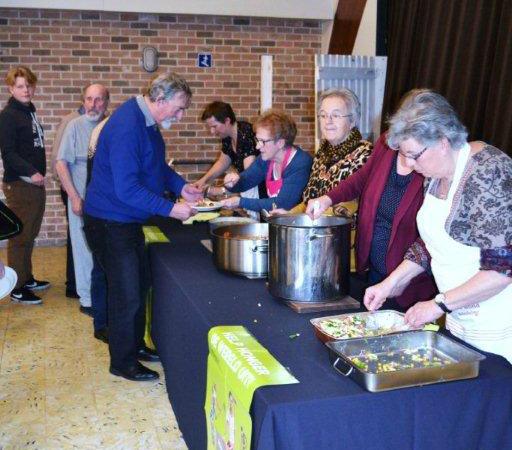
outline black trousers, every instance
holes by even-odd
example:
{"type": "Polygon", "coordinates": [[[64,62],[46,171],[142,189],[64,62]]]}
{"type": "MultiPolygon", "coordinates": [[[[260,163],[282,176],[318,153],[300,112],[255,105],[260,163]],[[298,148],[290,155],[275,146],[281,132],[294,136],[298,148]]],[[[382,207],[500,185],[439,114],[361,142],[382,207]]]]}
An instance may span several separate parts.
{"type": "Polygon", "coordinates": [[[67,237],[66,270],[66,291],[76,291],[76,285],[74,269],[74,262],[72,252],[72,245],[70,237],[69,226],[67,221],[68,215],[68,196],[65,190],[61,188],[60,191],[62,201],[65,207],[67,228],[67,237]]]}
{"type": "Polygon", "coordinates": [[[146,259],[145,246],[142,225],[137,223],[122,223],[104,220],[84,214],[84,229],[88,244],[106,274],[108,289],[107,301],[108,305],[109,347],[112,368],[125,370],[137,364],[137,352],[143,345],[145,322],[145,303],[146,295],[149,284],[149,272],[146,259]]]}

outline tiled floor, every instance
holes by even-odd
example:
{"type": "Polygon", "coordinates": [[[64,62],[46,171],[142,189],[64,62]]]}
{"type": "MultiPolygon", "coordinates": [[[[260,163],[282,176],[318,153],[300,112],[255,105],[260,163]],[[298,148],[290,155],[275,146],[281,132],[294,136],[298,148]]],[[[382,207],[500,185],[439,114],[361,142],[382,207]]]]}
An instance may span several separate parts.
{"type": "MultiPolygon", "coordinates": [[[[173,449],[186,449],[166,394],[162,368],[159,363],[144,363],[161,373],[160,381],[143,383],[131,382],[109,374],[108,369],[109,362],[107,345],[95,339],[92,334],[92,319],[79,312],[78,300],[65,298],[64,291],[65,248],[36,248],[33,259],[36,278],[49,279],[53,286],[42,294],[44,304],[39,306],[25,306],[14,304],[7,298],[0,300],[0,450],[15,449],[173,449]]],[[[1,261],[6,261],[4,249],[0,253],[1,261]]]]}

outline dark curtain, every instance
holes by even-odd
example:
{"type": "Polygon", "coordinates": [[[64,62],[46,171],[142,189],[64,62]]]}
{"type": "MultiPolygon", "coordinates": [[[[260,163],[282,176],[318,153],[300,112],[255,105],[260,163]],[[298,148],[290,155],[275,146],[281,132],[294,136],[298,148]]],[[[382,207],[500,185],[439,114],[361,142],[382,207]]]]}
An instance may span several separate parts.
{"type": "MultiPolygon", "coordinates": [[[[462,121],[468,128],[471,140],[480,139],[496,146],[511,155],[512,147],[512,0],[387,0],[388,31],[387,38],[388,66],[383,111],[388,114],[394,111],[402,95],[412,88],[430,88],[444,95],[458,112],[462,121]]],[[[384,122],[383,129],[388,128],[384,122]]]]}

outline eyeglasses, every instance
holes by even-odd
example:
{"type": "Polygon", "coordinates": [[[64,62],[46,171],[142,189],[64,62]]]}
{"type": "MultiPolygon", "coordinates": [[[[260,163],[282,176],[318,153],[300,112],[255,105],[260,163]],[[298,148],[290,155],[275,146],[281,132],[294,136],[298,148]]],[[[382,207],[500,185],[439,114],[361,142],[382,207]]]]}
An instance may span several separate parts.
{"type": "Polygon", "coordinates": [[[418,153],[413,155],[409,155],[404,153],[400,151],[399,152],[403,157],[414,160],[415,161],[419,159],[426,151],[429,148],[427,147],[426,147],[418,153]]]}
{"type": "Polygon", "coordinates": [[[322,112],[318,114],[319,121],[320,120],[325,121],[329,119],[333,121],[336,121],[346,117],[350,117],[353,115],[351,114],[343,114],[335,112],[329,114],[322,112]]]}
{"type": "Polygon", "coordinates": [[[263,146],[267,143],[271,141],[275,141],[276,140],[275,138],[265,139],[260,139],[256,137],[255,138],[256,144],[263,146]]]}

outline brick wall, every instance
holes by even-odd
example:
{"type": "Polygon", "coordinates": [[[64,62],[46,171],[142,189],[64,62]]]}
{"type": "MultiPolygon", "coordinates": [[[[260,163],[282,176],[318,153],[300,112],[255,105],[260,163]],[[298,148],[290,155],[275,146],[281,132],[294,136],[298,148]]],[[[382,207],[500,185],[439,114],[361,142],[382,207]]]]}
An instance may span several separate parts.
{"type": "MultiPolygon", "coordinates": [[[[81,87],[94,80],[105,84],[111,91],[111,110],[130,97],[139,93],[151,76],[142,69],[140,63],[143,46],[152,45],[159,51],[159,70],[173,69],[189,81],[194,93],[193,102],[183,121],[164,134],[168,147],[168,158],[214,159],[219,149],[219,140],[210,137],[199,117],[205,103],[220,99],[231,103],[239,119],[251,120],[258,114],[260,95],[260,58],[262,54],[273,54],[274,107],[284,109],[294,117],[298,125],[297,145],[312,151],[314,138],[314,55],[321,50],[321,25],[320,21],[213,16],[169,15],[107,12],[87,12],[0,8],[0,72],[3,78],[9,67],[20,64],[29,66],[39,78],[34,103],[44,127],[48,155],[51,148],[54,133],[61,117],[79,106],[81,87]],[[196,68],[197,52],[212,52],[213,69],[196,68]]],[[[64,242],[65,232],[64,210],[56,183],[49,178],[47,185],[47,201],[45,217],[37,245],[59,245],[64,242]]],[[[192,181],[209,166],[193,166],[176,167],[192,181]]],[[[0,102],[2,109],[9,96],[7,88],[2,84],[0,102]]]]}

